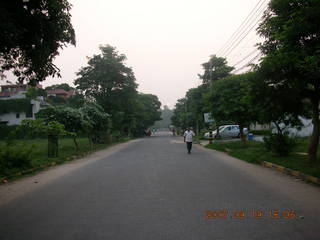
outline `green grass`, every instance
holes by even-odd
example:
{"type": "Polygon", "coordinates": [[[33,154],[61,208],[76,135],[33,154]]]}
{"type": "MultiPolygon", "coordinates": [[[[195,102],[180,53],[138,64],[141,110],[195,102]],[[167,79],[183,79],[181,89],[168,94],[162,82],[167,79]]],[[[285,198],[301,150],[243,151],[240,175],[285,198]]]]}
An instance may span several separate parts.
{"type": "MultiPolygon", "coordinates": [[[[252,163],[259,164],[265,161],[271,162],[291,169],[300,171],[306,174],[311,175],[316,177],[320,177],[320,156],[318,156],[318,162],[314,164],[309,162],[307,155],[301,155],[296,152],[305,153],[307,148],[308,140],[307,138],[302,138],[298,140],[298,144],[296,148],[293,153],[288,156],[284,157],[278,156],[266,150],[263,143],[259,142],[252,141],[245,145],[241,142],[224,142],[209,144],[206,147],[210,149],[226,152],[231,156],[252,163]]],[[[320,148],[318,152],[320,155],[320,148]]]]}
{"type": "MultiPolygon", "coordinates": [[[[33,150],[31,156],[32,160],[31,162],[32,168],[39,168],[44,165],[48,165],[53,162],[59,164],[70,160],[74,157],[78,157],[86,153],[103,149],[113,144],[94,144],[91,151],[89,143],[88,138],[81,138],[77,139],[79,147],[79,151],[76,151],[73,139],[69,138],[60,138],[59,141],[59,153],[57,158],[48,158],[47,153],[48,153],[47,148],[48,143],[47,139],[18,140],[15,141],[15,146],[19,148],[20,147],[28,148],[33,146],[33,150]]],[[[18,172],[26,169],[10,169],[10,175],[14,175],[18,172]]],[[[125,142],[130,139],[123,138],[116,142],[125,142]]],[[[4,141],[0,141],[0,147],[4,147],[6,143],[4,141]]],[[[7,173],[6,176],[0,172],[0,178],[4,177],[8,177],[7,173]]]]}

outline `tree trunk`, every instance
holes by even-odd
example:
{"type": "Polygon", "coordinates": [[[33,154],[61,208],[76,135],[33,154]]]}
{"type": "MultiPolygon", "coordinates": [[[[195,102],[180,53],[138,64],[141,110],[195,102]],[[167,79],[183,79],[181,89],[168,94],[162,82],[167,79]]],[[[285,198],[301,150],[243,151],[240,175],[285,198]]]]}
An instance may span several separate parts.
{"type": "Polygon", "coordinates": [[[220,139],[221,138],[219,128],[220,127],[219,124],[217,124],[217,128],[216,132],[215,139],[220,139]]]}
{"type": "Polygon", "coordinates": [[[247,144],[247,141],[246,136],[243,131],[243,125],[241,124],[239,124],[240,135],[241,141],[244,143],[242,144],[247,144]]]}
{"type": "Polygon", "coordinates": [[[74,137],[73,140],[75,145],[76,151],[79,151],[79,146],[76,140],[76,137],[74,137]]]}
{"type": "Polygon", "coordinates": [[[196,135],[199,136],[199,120],[197,117],[196,126],[196,135]]]}
{"type": "Polygon", "coordinates": [[[92,135],[90,134],[88,134],[89,146],[91,151],[93,148],[93,144],[92,135]]]}
{"type": "Polygon", "coordinates": [[[315,101],[317,102],[313,104],[313,114],[312,118],[313,126],[313,131],[310,140],[308,148],[308,156],[310,161],[312,162],[316,162],[317,160],[317,150],[319,143],[319,124],[320,126],[319,117],[319,101],[315,101]]]}
{"type": "Polygon", "coordinates": [[[58,157],[58,136],[56,135],[48,135],[48,156],[49,158],[53,158],[58,157]]]}

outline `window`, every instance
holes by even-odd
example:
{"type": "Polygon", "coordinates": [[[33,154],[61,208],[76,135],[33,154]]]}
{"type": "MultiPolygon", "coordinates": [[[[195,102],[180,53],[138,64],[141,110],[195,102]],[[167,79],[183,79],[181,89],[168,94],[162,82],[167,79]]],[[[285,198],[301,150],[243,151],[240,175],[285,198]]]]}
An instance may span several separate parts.
{"type": "Polygon", "coordinates": [[[20,118],[20,113],[16,113],[16,118],[20,118]]]}

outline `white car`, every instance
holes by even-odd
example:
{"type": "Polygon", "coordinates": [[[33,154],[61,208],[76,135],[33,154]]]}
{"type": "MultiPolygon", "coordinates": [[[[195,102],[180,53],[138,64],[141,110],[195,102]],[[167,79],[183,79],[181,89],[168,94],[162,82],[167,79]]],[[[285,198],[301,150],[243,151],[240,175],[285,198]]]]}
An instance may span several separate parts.
{"type": "MultiPolygon", "coordinates": [[[[223,125],[219,127],[219,131],[221,138],[225,138],[240,137],[240,130],[239,125],[223,125]]],[[[208,132],[204,134],[204,138],[208,139],[209,137],[209,132],[208,132]]],[[[217,131],[215,130],[216,131],[212,131],[213,138],[215,138],[217,131]]],[[[249,133],[248,132],[248,129],[246,128],[243,129],[244,133],[245,134],[249,133]]]]}

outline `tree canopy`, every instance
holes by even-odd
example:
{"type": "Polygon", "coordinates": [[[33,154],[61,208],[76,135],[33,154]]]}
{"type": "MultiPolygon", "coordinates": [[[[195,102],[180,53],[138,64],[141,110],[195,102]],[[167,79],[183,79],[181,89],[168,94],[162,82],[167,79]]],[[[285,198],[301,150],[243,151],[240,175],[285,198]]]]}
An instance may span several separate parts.
{"type": "Polygon", "coordinates": [[[279,88],[284,88],[296,93],[295,97],[302,102],[307,101],[311,103],[311,109],[314,128],[308,151],[310,160],[315,160],[317,153],[317,147],[319,143],[320,126],[319,115],[320,91],[320,46],[319,42],[320,36],[320,2],[317,0],[272,0],[269,4],[268,8],[264,15],[264,19],[258,29],[259,34],[266,39],[259,47],[261,51],[265,55],[259,67],[260,73],[264,76],[264,80],[267,85],[272,85],[279,88]]]}
{"type": "Polygon", "coordinates": [[[20,83],[25,80],[31,84],[35,84],[40,81],[42,81],[48,76],[60,76],[58,67],[53,64],[54,58],[59,54],[58,50],[69,44],[75,45],[75,33],[71,23],[71,17],[70,12],[71,6],[67,0],[44,0],[40,1],[30,0],[10,0],[10,1],[0,1],[0,30],[1,34],[0,43],[0,73],[4,74],[5,71],[12,70],[20,83]]]}
{"type": "Polygon", "coordinates": [[[203,83],[206,84],[216,81],[229,75],[234,68],[227,65],[227,63],[226,59],[221,57],[217,57],[216,55],[212,55],[209,60],[209,61],[202,64],[203,70],[204,68],[204,72],[202,75],[198,73],[199,78],[202,79],[203,83]]]}
{"type": "Polygon", "coordinates": [[[256,118],[256,111],[253,106],[248,100],[249,84],[249,80],[252,76],[252,73],[244,73],[246,74],[234,75],[221,79],[211,86],[210,91],[206,96],[206,102],[210,107],[213,118],[220,123],[232,122],[238,124],[240,128],[240,135],[244,141],[244,137],[242,129],[246,126],[247,128],[256,118]]]}
{"type": "Polygon", "coordinates": [[[105,112],[109,113],[115,126],[122,131],[130,132],[130,128],[134,125],[134,118],[136,106],[135,106],[137,94],[136,88],[137,88],[136,80],[133,72],[131,68],[125,65],[126,56],[118,52],[115,47],[108,45],[100,46],[101,53],[90,58],[89,57],[88,66],[82,67],[77,74],[78,77],[75,81],[76,88],[82,92],[87,98],[95,100],[98,104],[102,106],[105,112]]]}

